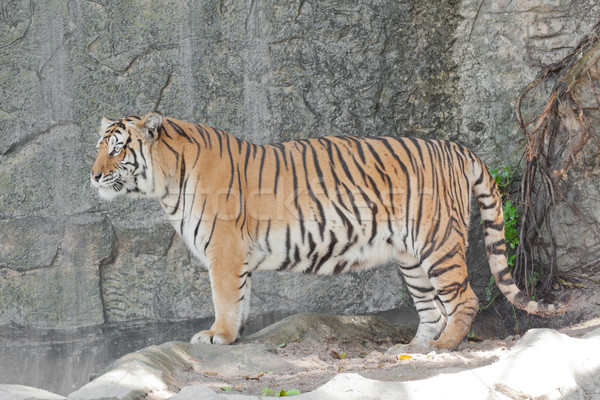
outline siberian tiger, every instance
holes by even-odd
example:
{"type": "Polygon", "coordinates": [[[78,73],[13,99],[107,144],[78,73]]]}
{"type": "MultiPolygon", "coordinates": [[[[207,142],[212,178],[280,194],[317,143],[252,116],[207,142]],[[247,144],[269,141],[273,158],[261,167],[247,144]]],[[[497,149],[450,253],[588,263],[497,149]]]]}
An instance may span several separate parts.
{"type": "Polygon", "coordinates": [[[507,266],[502,205],[496,183],[481,160],[468,149],[458,144],[442,140],[386,137],[321,137],[268,145],[256,145],[209,126],[165,118],[157,111],[143,116],[126,117],[115,121],[102,118],[96,159],[91,170],[91,182],[102,198],[110,200],[120,195],[149,197],[158,200],[174,227],[192,251],[208,268],[213,296],[215,321],[211,328],[197,333],[190,342],[229,344],[235,341],[248,316],[252,272],[259,270],[291,271],[312,274],[334,274],[373,267],[392,261],[398,263],[421,321],[411,344],[443,349],[455,349],[464,338],[478,309],[478,301],[469,284],[465,259],[471,192],[475,194],[482,216],[488,260],[497,285],[510,302],[527,312],[546,316],[564,312],[570,301],[570,295],[564,295],[556,305],[538,303],[525,296],[515,284],[507,266]]]}

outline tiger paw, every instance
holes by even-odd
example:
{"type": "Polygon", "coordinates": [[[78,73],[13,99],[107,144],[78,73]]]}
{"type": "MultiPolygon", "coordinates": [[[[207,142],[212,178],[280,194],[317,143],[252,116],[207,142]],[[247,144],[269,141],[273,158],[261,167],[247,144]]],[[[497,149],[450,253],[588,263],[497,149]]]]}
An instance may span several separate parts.
{"type": "Polygon", "coordinates": [[[195,334],[189,342],[193,344],[198,344],[202,343],[207,344],[229,344],[235,341],[235,337],[233,338],[217,333],[212,330],[204,330],[195,334]]]}

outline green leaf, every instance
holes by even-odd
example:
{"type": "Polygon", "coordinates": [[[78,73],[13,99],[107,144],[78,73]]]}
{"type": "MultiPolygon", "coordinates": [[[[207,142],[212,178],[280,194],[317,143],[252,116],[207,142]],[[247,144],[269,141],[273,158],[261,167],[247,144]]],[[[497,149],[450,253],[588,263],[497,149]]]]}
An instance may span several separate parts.
{"type": "Polygon", "coordinates": [[[229,392],[230,392],[234,389],[231,387],[222,387],[220,388],[222,391],[229,392]]]}
{"type": "Polygon", "coordinates": [[[288,396],[299,395],[302,393],[297,389],[291,389],[289,390],[288,390],[286,395],[288,396]]]}
{"type": "Polygon", "coordinates": [[[270,388],[264,388],[262,391],[262,395],[264,396],[269,394],[273,394],[274,392],[274,390],[270,388]]]}

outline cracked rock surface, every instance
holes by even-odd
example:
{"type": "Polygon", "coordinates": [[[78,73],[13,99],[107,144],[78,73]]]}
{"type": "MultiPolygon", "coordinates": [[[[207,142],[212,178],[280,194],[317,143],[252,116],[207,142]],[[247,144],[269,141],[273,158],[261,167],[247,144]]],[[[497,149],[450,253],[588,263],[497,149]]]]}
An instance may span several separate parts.
{"type": "MultiPolygon", "coordinates": [[[[398,135],[433,136],[455,140],[471,147],[491,166],[517,156],[519,139],[511,107],[517,92],[533,78],[539,65],[556,61],[600,18],[600,8],[595,0],[558,1],[549,6],[546,1],[414,1],[204,0],[133,2],[98,0],[6,0],[0,6],[0,325],[13,324],[44,328],[67,328],[135,320],[174,320],[209,317],[213,313],[208,275],[172,230],[156,203],[122,200],[107,204],[100,201],[88,185],[100,118],[145,113],[154,109],[184,120],[205,122],[257,143],[326,135],[398,135]]],[[[253,282],[252,313],[314,311],[361,314],[399,307],[403,303],[399,270],[392,267],[334,277],[316,277],[262,272],[253,282]]],[[[479,225],[473,223],[469,254],[473,287],[482,294],[490,277],[479,225]]],[[[576,254],[584,246],[585,263],[600,257],[595,240],[579,240],[575,227],[564,247],[576,254]]],[[[578,203],[594,196],[595,191],[582,188],[578,203]]],[[[600,209],[595,199],[584,206],[591,214],[600,209]]],[[[566,212],[563,226],[572,226],[572,218],[566,212]]]]}

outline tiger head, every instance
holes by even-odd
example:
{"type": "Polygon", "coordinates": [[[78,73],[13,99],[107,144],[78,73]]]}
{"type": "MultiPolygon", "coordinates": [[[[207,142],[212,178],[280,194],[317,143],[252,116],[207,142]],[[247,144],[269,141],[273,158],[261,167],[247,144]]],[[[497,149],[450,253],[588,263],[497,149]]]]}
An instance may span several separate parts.
{"type": "Polygon", "coordinates": [[[91,183],[93,187],[98,189],[100,197],[106,200],[111,200],[121,194],[131,194],[141,196],[149,196],[153,194],[153,178],[150,147],[158,135],[159,129],[162,124],[162,115],[157,112],[152,112],[142,117],[129,117],[114,121],[105,117],[101,119],[100,136],[97,146],[97,156],[91,170],[91,183]]]}

